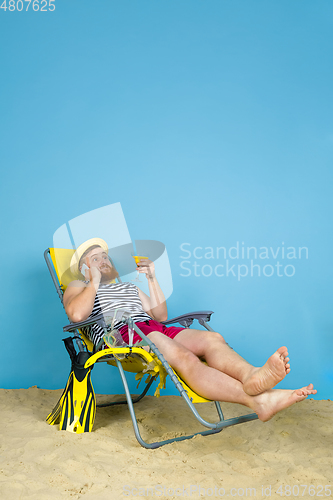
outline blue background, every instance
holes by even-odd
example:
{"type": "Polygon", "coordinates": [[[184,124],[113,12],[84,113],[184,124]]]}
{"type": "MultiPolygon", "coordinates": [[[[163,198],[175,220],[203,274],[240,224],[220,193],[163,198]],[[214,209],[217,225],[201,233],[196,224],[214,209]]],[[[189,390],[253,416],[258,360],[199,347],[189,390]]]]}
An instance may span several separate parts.
{"type": "MultiPolygon", "coordinates": [[[[313,382],[318,390],[317,399],[332,398],[333,367],[332,270],[332,185],[333,133],[332,116],[333,6],[331,0],[252,0],[97,0],[55,0],[55,12],[0,12],[1,48],[1,119],[0,142],[1,168],[1,351],[0,386],[6,388],[37,386],[50,389],[64,387],[71,363],[61,341],[63,325],[67,323],[43,259],[43,250],[51,245],[54,231],[68,220],[102,206],[120,201],[132,238],[160,240],[166,245],[173,274],[174,291],[168,302],[170,317],[193,309],[211,309],[215,312],[211,323],[239,353],[258,366],[279,346],[287,344],[293,368],[280,387],[295,388],[313,382]],[[250,278],[181,276],[181,243],[188,242],[193,247],[234,246],[237,241],[256,247],[307,246],[310,258],[293,261],[296,271],[293,277],[250,278]]],[[[119,383],[110,384],[112,370],[100,365],[92,374],[96,392],[114,393],[121,389],[119,383]]]]}

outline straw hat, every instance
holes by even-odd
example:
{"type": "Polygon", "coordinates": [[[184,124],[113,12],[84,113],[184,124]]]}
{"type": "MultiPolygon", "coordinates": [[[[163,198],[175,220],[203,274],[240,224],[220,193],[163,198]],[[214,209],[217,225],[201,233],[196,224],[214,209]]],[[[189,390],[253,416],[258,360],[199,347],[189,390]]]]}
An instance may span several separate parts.
{"type": "Polygon", "coordinates": [[[98,245],[99,246],[108,254],[108,246],[106,242],[102,239],[100,238],[91,238],[80,245],[76,250],[71,259],[70,266],[71,271],[73,274],[77,273],[79,269],[78,268],[79,262],[82,256],[86,250],[90,247],[94,245],[98,245]]]}

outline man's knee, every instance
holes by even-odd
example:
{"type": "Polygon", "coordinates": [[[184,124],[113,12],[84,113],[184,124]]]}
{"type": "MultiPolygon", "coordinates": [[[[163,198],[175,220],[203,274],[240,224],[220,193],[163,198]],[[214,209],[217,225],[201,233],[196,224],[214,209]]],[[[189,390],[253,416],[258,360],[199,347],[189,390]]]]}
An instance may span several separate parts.
{"type": "Polygon", "coordinates": [[[220,333],[213,331],[214,332],[208,331],[204,333],[206,334],[207,341],[216,343],[222,343],[226,344],[226,342],[224,338],[220,333]]]}

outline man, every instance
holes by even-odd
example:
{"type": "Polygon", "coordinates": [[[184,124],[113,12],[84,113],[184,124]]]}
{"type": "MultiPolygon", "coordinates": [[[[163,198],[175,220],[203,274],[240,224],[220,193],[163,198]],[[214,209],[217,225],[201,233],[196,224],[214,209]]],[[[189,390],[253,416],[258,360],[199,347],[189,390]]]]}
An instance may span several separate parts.
{"type": "MultiPolygon", "coordinates": [[[[149,287],[149,297],[132,283],[114,283],[117,272],[110,263],[107,244],[101,238],[93,238],[79,246],[71,261],[71,271],[80,271],[87,280],[78,280],[71,282],[64,294],[64,306],[69,319],[73,322],[83,321],[109,308],[120,307],[129,311],[139,327],[157,347],[167,361],[193,390],[207,399],[243,404],[256,412],[260,420],[267,421],[279,411],[305,399],[309,395],[316,394],[312,384],[297,390],[289,390],[273,389],[290,371],[287,347],[281,347],[272,355],[262,367],[254,367],[231,349],[219,333],[185,328],[166,327],[159,322],[167,320],[167,308],[164,296],[155,275],[154,263],[147,259],[142,259],[137,265],[137,270],[146,275],[149,287]],[[202,358],[207,364],[201,363],[202,358]]],[[[95,324],[91,339],[96,343],[104,332],[95,324]]],[[[113,326],[118,327],[125,341],[128,340],[127,326],[119,323],[113,326]]],[[[135,333],[134,342],[142,339],[135,333]]]]}

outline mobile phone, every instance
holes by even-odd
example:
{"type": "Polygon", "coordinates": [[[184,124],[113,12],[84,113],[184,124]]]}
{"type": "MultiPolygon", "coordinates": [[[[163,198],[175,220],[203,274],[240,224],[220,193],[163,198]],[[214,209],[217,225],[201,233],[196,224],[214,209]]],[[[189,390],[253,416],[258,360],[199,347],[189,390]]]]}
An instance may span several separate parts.
{"type": "Polygon", "coordinates": [[[89,267],[84,263],[82,266],[81,270],[81,274],[85,277],[85,271],[89,269],[89,267]]]}

